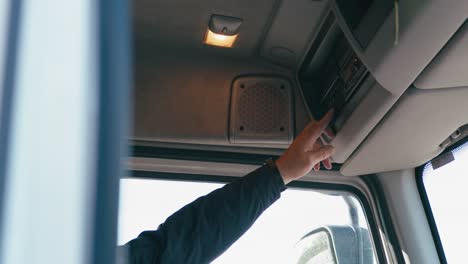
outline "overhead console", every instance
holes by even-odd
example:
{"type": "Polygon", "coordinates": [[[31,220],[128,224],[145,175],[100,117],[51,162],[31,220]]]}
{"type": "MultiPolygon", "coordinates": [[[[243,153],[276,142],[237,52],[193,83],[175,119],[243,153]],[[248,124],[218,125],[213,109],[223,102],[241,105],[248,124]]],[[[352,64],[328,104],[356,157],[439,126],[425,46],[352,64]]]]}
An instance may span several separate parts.
{"type": "Polygon", "coordinates": [[[312,115],[316,118],[320,118],[329,110],[333,108],[337,116],[330,126],[337,132],[369,90],[370,85],[364,85],[365,79],[372,79],[368,70],[354,50],[350,42],[344,33],[342,27],[348,29],[360,47],[365,48],[391,11],[393,6],[391,1],[383,1],[361,0],[354,1],[344,0],[336,0],[334,11],[330,11],[312,44],[299,70],[298,76],[306,103],[312,115]],[[336,13],[341,13],[344,23],[341,27],[337,19],[336,13]]]}
{"type": "Polygon", "coordinates": [[[340,129],[343,123],[351,113],[367,92],[370,86],[362,85],[369,72],[354,51],[336,22],[334,14],[330,13],[321,29],[310,50],[299,72],[299,79],[306,104],[314,117],[319,119],[329,110],[333,108],[337,116],[331,125],[336,132],[340,129]]]}
{"type": "Polygon", "coordinates": [[[330,126],[337,134],[334,144],[337,149],[334,159],[335,162],[341,163],[345,161],[360,142],[396,100],[397,98],[387,91],[377,83],[358,53],[357,48],[362,49],[366,48],[377,31],[392,10],[392,3],[388,1],[371,1],[367,0],[349,1],[340,0],[333,3],[325,19],[316,34],[298,70],[297,76],[305,104],[314,119],[319,119],[330,109],[335,109],[335,117],[330,126]],[[352,117],[352,113],[360,112],[362,114],[352,117]]]}
{"type": "Polygon", "coordinates": [[[466,19],[467,5],[462,1],[455,1],[450,8],[450,15],[444,16],[444,22],[433,18],[440,16],[440,11],[449,8],[443,1],[417,1],[419,3],[399,2],[399,19],[395,19],[394,2],[385,0],[331,0],[327,14],[314,34],[297,70],[297,79],[304,102],[311,117],[318,120],[330,109],[335,109],[335,118],[330,126],[336,131],[336,137],[332,142],[336,150],[332,160],[338,163],[345,163],[354,152],[429,63],[438,53],[466,19]],[[456,6],[464,11],[452,9],[456,6]]]}
{"type": "Polygon", "coordinates": [[[418,77],[411,88],[405,91],[396,104],[341,168],[341,172],[345,175],[357,175],[418,167],[441,153],[444,149],[462,139],[468,135],[468,96],[468,79],[465,72],[468,50],[468,23],[466,19],[463,24],[450,39],[443,48],[418,77]]]}
{"type": "Polygon", "coordinates": [[[415,86],[420,89],[431,89],[448,88],[468,86],[468,74],[466,74],[468,59],[468,19],[464,23],[456,33],[433,60],[429,66],[425,68],[425,69],[415,82],[415,86]]]}
{"type": "Polygon", "coordinates": [[[394,1],[378,0],[335,0],[335,8],[336,12],[341,14],[342,19],[352,35],[362,48],[367,47],[370,42],[391,11],[393,10],[394,5],[394,1]]]}
{"type": "MultiPolygon", "coordinates": [[[[271,13],[265,12],[262,16],[251,10],[249,2],[227,8],[226,13],[245,14],[243,28],[236,47],[226,50],[209,48],[200,43],[206,26],[197,28],[187,39],[174,38],[180,46],[168,49],[156,49],[143,33],[135,42],[136,50],[134,129],[133,140],[138,144],[162,147],[276,155],[280,155],[311,118],[319,120],[328,109],[334,108],[336,112],[332,125],[337,135],[331,143],[335,148],[334,161],[341,164],[341,174],[356,175],[413,166],[441,151],[440,144],[467,122],[465,115],[444,119],[445,114],[466,112],[466,106],[447,106],[442,116],[434,96],[442,96],[444,103],[468,101],[466,75],[460,72],[464,64],[468,5],[467,0],[437,1],[431,0],[399,1],[398,20],[391,0],[299,0],[294,1],[275,1],[271,6],[271,13]],[[440,128],[429,133],[410,133],[417,127],[428,129],[434,124],[433,113],[439,113],[436,120],[440,128]],[[396,156],[399,148],[406,146],[419,150],[396,156]],[[456,79],[448,67],[458,69],[456,79]],[[387,156],[381,156],[381,151],[391,150],[387,156]],[[431,140],[432,145],[421,147],[431,140]],[[429,112],[413,110],[424,109],[429,112]]],[[[191,19],[184,20],[187,30],[201,17],[210,18],[212,10],[212,6],[191,19]]],[[[164,20],[159,20],[159,28],[164,29],[164,20]]],[[[180,22],[170,26],[179,29],[180,22]]],[[[186,36],[172,33],[168,36],[186,36]]]]}

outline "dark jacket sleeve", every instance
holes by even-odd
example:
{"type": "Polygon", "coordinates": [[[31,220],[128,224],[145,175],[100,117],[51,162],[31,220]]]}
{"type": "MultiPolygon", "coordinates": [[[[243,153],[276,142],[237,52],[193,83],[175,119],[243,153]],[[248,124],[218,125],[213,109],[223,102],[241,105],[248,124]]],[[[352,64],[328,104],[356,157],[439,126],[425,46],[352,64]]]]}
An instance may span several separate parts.
{"type": "Polygon", "coordinates": [[[155,231],[145,231],[136,238],[118,249],[120,260],[124,259],[133,264],[174,263],[209,263],[224,252],[228,248],[242,235],[247,231],[264,210],[279,198],[281,192],[284,188],[284,182],[276,168],[265,165],[245,176],[190,203],[172,215],[155,231]]]}

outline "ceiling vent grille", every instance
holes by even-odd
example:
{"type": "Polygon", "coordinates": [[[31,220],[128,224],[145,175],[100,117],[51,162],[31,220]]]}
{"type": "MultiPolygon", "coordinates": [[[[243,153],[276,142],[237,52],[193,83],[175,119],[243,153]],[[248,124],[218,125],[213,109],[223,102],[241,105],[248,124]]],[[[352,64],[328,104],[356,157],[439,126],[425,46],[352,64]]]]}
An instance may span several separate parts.
{"type": "Polygon", "coordinates": [[[276,77],[244,77],[236,79],[233,83],[231,99],[230,132],[230,142],[234,144],[287,144],[291,142],[293,135],[293,122],[292,91],[290,82],[285,79],[276,77]]]}

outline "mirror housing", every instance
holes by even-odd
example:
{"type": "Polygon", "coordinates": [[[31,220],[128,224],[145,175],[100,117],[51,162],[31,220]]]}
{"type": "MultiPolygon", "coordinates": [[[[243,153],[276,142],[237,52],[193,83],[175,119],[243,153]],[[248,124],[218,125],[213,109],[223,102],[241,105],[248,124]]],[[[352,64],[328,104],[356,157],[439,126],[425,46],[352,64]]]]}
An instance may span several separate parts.
{"type": "Polygon", "coordinates": [[[325,226],[316,229],[310,232],[300,239],[296,246],[299,252],[299,257],[296,263],[301,264],[328,263],[339,264],[364,264],[375,263],[374,253],[368,230],[360,227],[346,226],[325,226]]]}

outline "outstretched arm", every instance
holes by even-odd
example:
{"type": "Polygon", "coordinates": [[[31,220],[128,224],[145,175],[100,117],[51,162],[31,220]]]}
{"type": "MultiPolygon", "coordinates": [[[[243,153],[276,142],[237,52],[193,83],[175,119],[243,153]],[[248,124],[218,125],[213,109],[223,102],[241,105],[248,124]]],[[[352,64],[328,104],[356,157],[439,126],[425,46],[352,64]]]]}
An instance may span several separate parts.
{"type": "Polygon", "coordinates": [[[120,253],[127,254],[124,258],[131,263],[207,263],[213,260],[221,254],[246,232],[260,215],[266,209],[279,198],[284,185],[303,176],[322,161],[327,168],[332,166],[328,159],[333,151],[333,147],[320,145],[318,139],[327,126],[333,114],[329,113],[320,121],[309,124],[293,143],[283,156],[276,161],[276,166],[265,165],[244,177],[237,180],[198,199],[184,207],[172,215],[155,231],[146,231],[119,249],[120,253]]]}

